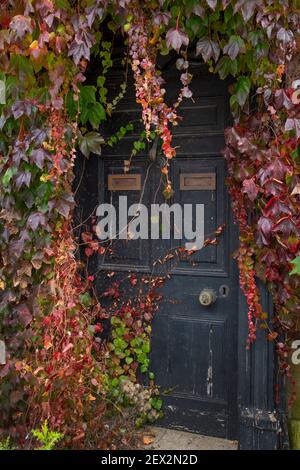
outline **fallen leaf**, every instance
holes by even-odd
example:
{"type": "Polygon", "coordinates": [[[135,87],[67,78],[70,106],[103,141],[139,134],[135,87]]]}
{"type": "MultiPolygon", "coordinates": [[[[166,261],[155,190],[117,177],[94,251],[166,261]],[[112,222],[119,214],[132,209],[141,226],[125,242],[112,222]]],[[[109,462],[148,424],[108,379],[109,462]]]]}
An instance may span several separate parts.
{"type": "Polygon", "coordinates": [[[155,437],[149,436],[145,436],[144,435],[143,440],[144,445],[149,445],[153,443],[155,439],[153,438],[155,437]]]}

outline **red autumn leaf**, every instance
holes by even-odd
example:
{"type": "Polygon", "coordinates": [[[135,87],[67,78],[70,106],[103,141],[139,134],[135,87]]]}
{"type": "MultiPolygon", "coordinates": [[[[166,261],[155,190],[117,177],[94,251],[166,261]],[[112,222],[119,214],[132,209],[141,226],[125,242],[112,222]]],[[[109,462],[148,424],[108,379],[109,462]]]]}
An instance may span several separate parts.
{"type": "Polygon", "coordinates": [[[217,5],[217,0],[206,0],[206,1],[208,5],[211,9],[215,10],[215,9],[217,5]]]}
{"type": "Polygon", "coordinates": [[[70,343],[62,350],[63,355],[64,354],[69,351],[69,350],[73,348],[73,345],[74,344],[70,343]]]}
{"type": "Polygon", "coordinates": [[[91,241],[92,241],[92,234],[89,232],[84,232],[81,234],[81,238],[83,242],[88,243],[91,241]]]}
{"type": "Polygon", "coordinates": [[[99,246],[99,242],[97,240],[93,240],[95,241],[91,241],[89,244],[89,247],[94,251],[98,251],[99,246]]]}
{"type": "Polygon", "coordinates": [[[287,204],[282,203],[278,198],[274,196],[269,201],[264,208],[262,212],[267,217],[275,217],[281,214],[282,213],[287,214],[291,214],[291,212],[287,204]]]}
{"type": "Polygon", "coordinates": [[[257,186],[253,177],[249,179],[245,179],[243,182],[243,192],[246,193],[250,200],[253,201],[255,200],[259,191],[259,187],[257,186]]]}
{"type": "MultiPolygon", "coordinates": [[[[1,15],[0,16],[0,27],[2,31],[0,33],[5,32],[6,29],[8,29],[11,19],[11,15],[6,11],[2,11],[1,15]]],[[[3,46],[1,46],[1,49],[3,49],[3,46]]],[[[8,31],[7,32],[8,34],[8,31]]]]}
{"type": "Polygon", "coordinates": [[[229,39],[228,43],[224,46],[223,50],[224,54],[227,54],[233,62],[235,60],[239,53],[244,53],[245,51],[245,45],[244,41],[241,37],[236,35],[232,35],[229,39]]]}
{"type": "Polygon", "coordinates": [[[66,42],[65,39],[59,36],[56,36],[55,41],[55,47],[57,51],[59,54],[64,50],[66,46],[66,42]]]}
{"type": "MultiPolygon", "coordinates": [[[[68,55],[73,57],[75,64],[78,65],[81,59],[84,58],[90,61],[90,50],[94,43],[95,43],[95,39],[93,35],[86,30],[81,28],[77,32],[73,41],[70,46],[68,55]]],[[[76,28],[80,25],[75,25],[76,28]]]]}
{"type": "Polygon", "coordinates": [[[46,335],[44,339],[44,347],[47,351],[49,349],[53,346],[52,344],[51,337],[46,335]]]}
{"type": "Polygon", "coordinates": [[[97,323],[97,324],[94,325],[94,329],[95,333],[101,333],[103,331],[103,327],[102,325],[97,323]]]}
{"type": "Polygon", "coordinates": [[[282,27],[278,30],[277,35],[277,39],[285,44],[292,42],[290,43],[292,43],[294,39],[294,35],[292,31],[291,30],[287,30],[283,27],[282,27]]]}
{"type": "Polygon", "coordinates": [[[46,219],[45,215],[41,212],[33,212],[28,218],[27,223],[28,227],[29,227],[34,231],[40,226],[45,227],[46,223],[46,219]]]}
{"type": "Polygon", "coordinates": [[[291,99],[292,103],[296,105],[299,104],[300,104],[300,88],[299,88],[295,90],[292,95],[291,99]]]}
{"type": "Polygon", "coordinates": [[[94,252],[93,249],[89,248],[91,247],[86,247],[88,248],[85,248],[85,255],[88,257],[92,256],[94,252]]]}
{"type": "Polygon", "coordinates": [[[278,180],[283,180],[285,176],[289,169],[289,167],[284,163],[283,159],[274,155],[273,160],[268,166],[260,169],[257,175],[257,180],[259,180],[261,185],[265,185],[266,181],[272,178],[278,180]]]}
{"type": "Polygon", "coordinates": [[[294,187],[291,193],[292,196],[300,194],[300,183],[298,182],[294,187]]]}
{"type": "Polygon", "coordinates": [[[63,217],[67,218],[70,212],[74,205],[74,199],[72,195],[67,193],[68,192],[65,192],[61,194],[59,198],[53,199],[49,201],[49,208],[51,209],[55,208],[63,217]]]}
{"type": "Polygon", "coordinates": [[[43,148],[39,148],[33,150],[30,155],[30,159],[41,169],[43,169],[44,164],[45,160],[50,160],[50,156],[48,152],[46,152],[43,148]]]}
{"type": "Polygon", "coordinates": [[[284,89],[280,89],[275,92],[275,103],[278,109],[279,108],[284,107],[288,110],[292,108],[293,106],[293,105],[285,90],[284,89]]]}
{"type": "Polygon", "coordinates": [[[260,217],[257,224],[258,230],[259,231],[262,238],[263,243],[266,245],[270,244],[272,230],[273,226],[273,223],[271,219],[261,216],[263,217],[260,217]]]}
{"type": "Polygon", "coordinates": [[[285,216],[287,217],[283,217],[273,226],[273,231],[277,233],[282,233],[284,237],[287,237],[293,234],[299,235],[300,231],[299,229],[293,221],[290,216],[285,216]]]}
{"type": "Polygon", "coordinates": [[[29,325],[32,319],[32,316],[27,306],[23,303],[16,307],[14,311],[18,316],[20,323],[21,324],[25,327],[29,325]]]}
{"type": "Polygon", "coordinates": [[[176,28],[172,28],[167,32],[166,37],[166,43],[168,48],[174,48],[178,53],[182,45],[187,46],[188,46],[189,42],[189,38],[185,32],[180,29],[176,28]]]}
{"type": "Polygon", "coordinates": [[[15,100],[12,106],[12,112],[15,119],[19,119],[22,115],[30,116],[32,111],[32,103],[28,100],[15,100]]]}
{"type": "Polygon", "coordinates": [[[167,26],[171,18],[171,14],[168,12],[156,12],[153,19],[153,23],[158,26],[163,25],[167,26]]]}
{"type": "Polygon", "coordinates": [[[285,126],[285,130],[288,131],[295,130],[296,137],[299,138],[300,138],[300,119],[296,118],[288,118],[286,121],[285,126]]]}
{"type": "Polygon", "coordinates": [[[81,440],[85,437],[85,433],[83,432],[80,433],[71,440],[74,442],[76,442],[81,440]]]}
{"type": "Polygon", "coordinates": [[[27,33],[31,33],[33,30],[31,18],[21,15],[17,15],[12,18],[12,19],[10,23],[10,27],[15,33],[17,38],[22,39],[26,34],[27,33]]]}
{"type": "Polygon", "coordinates": [[[208,37],[204,37],[199,39],[196,46],[196,55],[202,54],[203,59],[206,63],[210,58],[212,58],[216,61],[218,60],[220,53],[220,48],[217,43],[213,41],[209,38],[208,37]]]}
{"type": "Polygon", "coordinates": [[[138,280],[137,279],[136,275],[131,275],[129,278],[131,285],[134,286],[136,285],[138,280]]]}
{"type": "Polygon", "coordinates": [[[18,189],[22,186],[24,185],[28,187],[29,187],[31,180],[31,173],[26,171],[27,172],[22,172],[17,175],[15,183],[18,189]]]}

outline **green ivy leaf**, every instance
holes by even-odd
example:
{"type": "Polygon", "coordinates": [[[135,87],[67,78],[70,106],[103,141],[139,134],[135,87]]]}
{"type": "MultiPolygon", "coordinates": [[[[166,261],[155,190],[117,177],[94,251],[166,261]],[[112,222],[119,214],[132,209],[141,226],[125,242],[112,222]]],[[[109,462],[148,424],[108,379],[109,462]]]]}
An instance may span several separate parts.
{"type": "Polygon", "coordinates": [[[88,85],[86,86],[81,86],[80,89],[80,93],[79,98],[80,104],[83,108],[85,104],[91,103],[95,103],[96,101],[96,87],[88,85]]]}
{"type": "Polygon", "coordinates": [[[102,121],[106,119],[106,115],[105,110],[101,103],[97,102],[85,102],[84,105],[81,105],[81,109],[80,120],[82,124],[87,124],[88,120],[94,129],[98,129],[101,122],[102,121]]]}
{"type": "Polygon", "coordinates": [[[202,24],[202,21],[200,17],[198,16],[191,16],[187,21],[186,25],[195,35],[198,32],[202,24]]]}
{"type": "Polygon", "coordinates": [[[69,0],[55,0],[55,2],[54,2],[56,6],[56,7],[66,10],[70,10],[70,5],[69,0]]]}
{"type": "Polygon", "coordinates": [[[294,160],[298,160],[300,157],[300,146],[298,146],[295,150],[291,152],[291,155],[294,160]]]}
{"type": "Polygon", "coordinates": [[[10,62],[11,68],[16,70],[19,76],[25,78],[26,83],[32,87],[35,83],[35,79],[33,66],[29,59],[21,55],[13,54],[11,57],[10,62]]]}
{"type": "Polygon", "coordinates": [[[148,341],[144,343],[142,347],[142,351],[147,354],[150,352],[150,342],[148,341]]]}
{"type": "Polygon", "coordinates": [[[237,76],[238,69],[237,60],[232,60],[227,56],[223,56],[218,62],[216,68],[216,72],[218,72],[221,79],[224,79],[229,75],[237,76]]]}
{"type": "Polygon", "coordinates": [[[162,405],[163,404],[161,399],[156,397],[153,397],[151,400],[151,406],[155,409],[159,411],[161,409],[162,405]]]}
{"type": "Polygon", "coordinates": [[[249,40],[254,47],[256,46],[263,41],[263,35],[262,31],[258,30],[254,31],[249,32],[248,37],[249,40]]]}
{"type": "Polygon", "coordinates": [[[15,167],[11,167],[7,169],[3,177],[2,178],[2,182],[4,186],[8,186],[12,177],[17,173],[17,168],[15,167]]]}
{"type": "Polygon", "coordinates": [[[104,76],[98,76],[97,81],[97,85],[99,88],[104,86],[106,79],[106,77],[104,76]]]}
{"type": "Polygon", "coordinates": [[[114,344],[116,348],[120,349],[122,351],[127,348],[128,344],[128,343],[121,338],[117,338],[113,341],[113,345],[114,344]]]}
{"type": "Polygon", "coordinates": [[[104,142],[103,138],[99,133],[95,132],[90,132],[86,134],[80,139],[80,142],[79,147],[84,156],[87,158],[90,156],[90,153],[93,153],[97,155],[101,155],[101,146],[104,142]]]}
{"type": "Polygon", "coordinates": [[[73,120],[75,119],[78,109],[78,104],[74,99],[74,93],[70,91],[69,91],[65,99],[65,104],[67,111],[67,113],[70,119],[73,120]]]}
{"type": "Polygon", "coordinates": [[[80,295],[80,301],[85,307],[89,307],[91,305],[92,301],[90,294],[87,292],[85,293],[80,295]]]}
{"type": "Polygon", "coordinates": [[[291,263],[294,267],[292,271],[290,271],[289,275],[293,275],[296,274],[300,275],[300,255],[295,258],[295,259],[291,261],[291,263]]]}
{"type": "Polygon", "coordinates": [[[237,98],[237,96],[235,94],[230,97],[230,108],[234,116],[236,116],[238,114],[239,108],[239,104],[237,98]]]}
{"type": "Polygon", "coordinates": [[[101,103],[98,102],[93,105],[89,111],[89,115],[88,117],[89,121],[94,129],[98,129],[101,122],[102,121],[106,119],[106,115],[105,110],[101,103]]]}
{"type": "Polygon", "coordinates": [[[251,86],[251,82],[249,78],[247,77],[241,76],[243,77],[239,77],[236,86],[236,97],[238,102],[241,107],[244,106],[245,103],[249,95],[251,86]]]}

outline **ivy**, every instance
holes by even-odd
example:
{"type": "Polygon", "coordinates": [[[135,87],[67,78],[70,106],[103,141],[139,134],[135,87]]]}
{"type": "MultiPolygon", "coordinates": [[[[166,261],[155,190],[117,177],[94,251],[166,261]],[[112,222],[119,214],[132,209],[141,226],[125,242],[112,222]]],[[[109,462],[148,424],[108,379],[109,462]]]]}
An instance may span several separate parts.
{"type": "Polygon", "coordinates": [[[292,275],[299,275],[300,273],[300,256],[297,256],[297,257],[292,260],[291,259],[291,263],[293,267],[289,274],[292,275]]]}
{"type": "Polygon", "coordinates": [[[84,86],[80,88],[79,102],[80,112],[80,121],[84,126],[88,121],[94,129],[99,129],[100,124],[106,117],[104,108],[102,104],[96,100],[96,88],[92,86],[84,86]]]}
{"type": "MultiPolygon", "coordinates": [[[[59,445],[71,448],[114,448],[120,426],[115,413],[115,427],[106,420],[121,404],[137,411],[136,424],[159,416],[161,403],[149,366],[151,321],[159,302],[153,285],[143,303],[125,304],[105,310],[94,294],[93,275],[85,276],[83,266],[75,257],[78,242],[72,228],[73,195],[72,188],[74,162],[78,148],[87,157],[100,154],[102,145],[114,145],[133,130],[131,123],[121,128],[105,143],[99,128],[111,117],[127,90],[128,70],[132,71],[136,96],[145,130],[134,143],[130,159],[125,162],[124,171],[128,170],[131,160],[153,140],[161,144],[161,169],[165,198],[172,197],[173,191],[168,171],[177,150],[173,143],[173,127],[180,124],[180,107],[184,100],[192,98],[189,53],[196,43],[196,52],[221,79],[232,77],[230,104],[236,120],[234,125],[226,131],[226,156],[229,174],[228,181],[235,215],[240,227],[240,247],[236,255],[240,271],[240,284],[248,302],[249,346],[255,339],[257,327],[265,328],[269,341],[275,341],[282,370],[290,372],[286,359],[288,347],[277,338],[285,331],[292,332],[293,318],[299,316],[299,139],[300,135],[299,96],[299,80],[286,85],[284,78],[292,75],[291,62],[298,52],[298,13],[295,1],[288,1],[184,0],[166,1],[63,0],[11,2],[0,17],[1,79],[5,86],[5,98],[0,105],[0,305],[1,333],[7,348],[7,363],[1,367],[0,404],[0,432],[5,439],[9,433],[13,441],[24,447],[29,431],[39,423],[40,429],[47,418],[52,432],[65,434],[59,445]],[[161,72],[157,66],[159,55],[178,54],[176,65],[180,73],[180,91],[172,104],[168,102],[161,72]],[[108,102],[107,75],[113,64],[112,51],[121,34],[128,48],[123,61],[126,71],[116,96],[108,102]],[[275,321],[270,325],[260,303],[257,276],[264,281],[273,296],[275,307],[275,321]],[[109,319],[112,326],[112,338],[102,343],[97,336],[103,329],[102,322],[109,319]],[[101,69],[94,82],[86,82],[91,58],[99,63],[101,69]],[[146,389],[137,383],[138,369],[149,376],[150,386],[146,389]]],[[[106,252],[89,232],[83,232],[86,257],[106,252]]],[[[118,441],[119,448],[130,445],[130,433],[118,441]]],[[[109,291],[113,299],[118,287],[112,281],[109,291]]]]}
{"type": "Polygon", "coordinates": [[[128,134],[128,133],[133,131],[134,130],[134,126],[133,123],[130,123],[125,126],[121,126],[120,128],[114,135],[110,136],[108,140],[107,139],[107,144],[112,147],[112,146],[116,144],[128,134]]]}
{"type": "Polygon", "coordinates": [[[84,156],[88,158],[91,152],[97,155],[101,155],[101,148],[103,143],[104,145],[104,140],[99,133],[94,132],[90,132],[83,135],[85,136],[80,136],[78,140],[80,150],[83,154],[84,156]]]}

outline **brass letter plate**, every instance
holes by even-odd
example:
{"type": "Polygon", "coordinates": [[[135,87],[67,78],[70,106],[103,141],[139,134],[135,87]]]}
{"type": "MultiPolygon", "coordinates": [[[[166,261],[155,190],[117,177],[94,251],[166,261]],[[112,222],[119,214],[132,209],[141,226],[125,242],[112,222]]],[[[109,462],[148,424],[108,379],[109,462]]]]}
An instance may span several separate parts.
{"type": "Polygon", "coordinates": [[[126,175],[122,174],[116,174],[114,175],[108,175],[108,190],[113,191],[117,191],[130,190],[134,191],[142,189],[141,188],[141,175],[139,174],[126,175]]]}
{"type": "Polygon", "coordinates": [[[189,173],[187,174],[180,174],[180,190],[216,190],[216,173],[189,173]]]}

